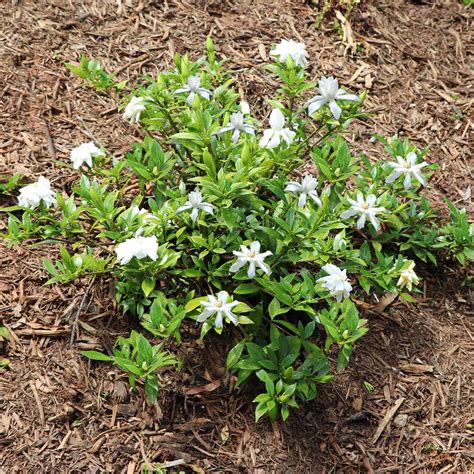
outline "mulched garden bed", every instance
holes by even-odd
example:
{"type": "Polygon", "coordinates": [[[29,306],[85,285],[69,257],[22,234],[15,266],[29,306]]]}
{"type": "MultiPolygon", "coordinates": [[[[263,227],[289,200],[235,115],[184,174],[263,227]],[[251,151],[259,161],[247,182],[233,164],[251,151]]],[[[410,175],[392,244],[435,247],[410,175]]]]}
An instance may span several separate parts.
{"type": "MultiPolygon", "coordinates": [[[[177,353],[186,360],[183,371],[160,373],[162,388],[157,405],[148,406],[141,395],[129,394],[125,376],[110,365],[90,363],[78,354],[81,349],[106,349],[135,323],[120,315],[111,298],[112,286],[108,280],[84,281],[65,287],[43,287],[46,277],[40,260],[55,249],[23,245],[11,249],[0,243],[0,322],[11,328],[11,340],[0,347],[12,365],[0,373],[0,472],[136,472],[143,466],[183,459],[185,472],[471,472],[474,468],[474,348],[473,293],[465,284],[467,272],[454,271],[455,264],[423,269],[424,290],[416,305],[386,299],[365,307],[371,330],[356,347],[349,369],[320,390],[319,396],[285,423],[254,422],[252,388],[232,392],[224,366],[225,342],[214,336],[199,346],[195,327],[191,324],[177,353]],[[74,339],[70,336],[76,317],[79,324],[74,339]],[[363,387],[364,380],[375,387],[371,394],[363,387]]],[[[2,5],[0,48],[0,176],[20,172],[33,179],[42,173],[61,189],[74,175],[53,161],[67,161],[72,147],[91,138],[117,155],[125,153],[139,133],[121,118],[113,99],[89,89],[68,73],[63,63],[78,61],[82,53],[94,57],[121,79],[137,80],[142,73],[152,75],[169,65],[175,52],[200,55],[207,35],[211,33],[219,53],[233,59],[228,63],[253,108],[261,108],[275,86],[260,71],[272,43],[291,37],[306,42],[313,76],[334,75],[354,91],[368,90],[367,108],[374,117],[358,125],[348,138],[369,155],[377,152],[369,141],[374,133],[407,137],[421,148],[430,145],[428,160],[440,164],[432,192],[440,202],[445,196],[472,212],[470,150],[472,143],[472,10],[457,1],[365,1],[351,14],[343,41],[331,24],[338,19],[329,15],[321,29],[315,29],[316,9],[310,2],[278,0],[174,1],[103,0],[78,2],[61,0],[17,1],[2,5]]]]}

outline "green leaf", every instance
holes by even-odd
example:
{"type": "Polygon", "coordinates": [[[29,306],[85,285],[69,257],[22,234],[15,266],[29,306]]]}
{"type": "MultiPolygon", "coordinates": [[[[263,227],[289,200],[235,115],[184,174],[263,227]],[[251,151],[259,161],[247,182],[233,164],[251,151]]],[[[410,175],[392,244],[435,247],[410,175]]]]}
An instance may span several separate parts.
{"type": "Polygon", "coordinates": [[[43,265],[46,270],[50,275],[54,276],[58,276],[60,274],[59,273],[53,263],[49,259],[45,258],[43,260],[43,265]]]}
{"type": "Polygon", "coordinates": [[[130,159],[126,159],[127,165],[137,174],[143,178],[147,180],[152,180],[153,178],[152,174],[151,174],[143,164],[137,162],[130,159]]]}
{"type": "Polygon", "coordinates": [[[82,355],[92,360],[101,361],[111,361],[113,358],[102,353],[97,351],[81,351],[81,355],[82,355]]]}
{"type": "Polygon", "coordinates": [[[147,297],[151,294],[154,289],[156,283],[154,278],[148,277],[142,281],[141,287],[145,296],[147,297]]]}
{"type": "Polygon", "coordinates": [[[236,365],[236,367],[240,369],[249,370],[253,371],[261,369],[261,367],[259,363],[250,359],[243,359],[245,360],[240,360],[236,365]]]}
{"type": "Polygon", "coordinates": [[[148,376],[145,381],[145,386],[144,386],[147,397],[150,402],[153,403],[156,401],[159,388],[158,381],[156,375],[151,375],[153,376],[148,376]]]}
{"type": "Polygon", "coordinates": [[[406,301],[412,303],[416,303],[416,301],[410,294],[403,292],[399,294],[400,297],[406,301]]]}
{"type": "Polygon", "coordinates": [[[287,313],[290,309],[291,308],[284,307],[282,308],[278,299],[274,297],[269,305],[268,310],[271,318],[273,319],[278,315],[287,313]]]}
{"type": "Polygon", "coordinates": [[[150,364],[151,364],[153,357],[153,351],[151,346],[147,338],[145,338],[141,333],[138,337],[138,353],[141,358],[150,364]]]}
{"type": "Polygon", "coordinates": [[[267,393],[263,393],[255,397],[253,401],[256,402],[266,402],[270,400],[272,398],[267,393]]]}
{"type": "Polygon", "coordinates": [[[120,368],[124,370],[140,377],[144,375],[143,371],[139,368],[131,361],[122,357],[114,356],[113,359],[114,363],[116,363],[120,368]]]}
{"type": "Polygon", "coordinates": [[[188,313],[200,306],[202,301],[206,301],[208,299],[207,296],[202,296],[204,297],[198,297],[191,300],[185,305],[185,312],[188,313]]]}
{"type": "Polygon", "coordinates": [[[234,292],[232,293],[241,295],[254,294],[260,291],[260,287],[256,285],[252,284],[244,283],[246,284],[242,284],[235,288],[234,292]]]}
{"type": "Polygon", "coordinates": [[[251,319],[245,316],[239,316],[238,319],[239,324],[255,324],[255,322],[251,319]]]}
{"type": "Polygon", "coordinates": [[[234,307],[233,310],[234,313],[238,314],[246,312],[251,312],[252,310],[252,309],[249,305],[245,304],[247,303],[239,302],[239,304],[234,307]]]}
{"type": "Polygon", "coordinates": [[[370,248],[368,242],[369,241],[364,241],[359,250],[360,256],[366,263],[369,263],[371,259],[371,255],[370,248]]]}
{"type": "Polygon", "coordinates": [[[10,336],[8,329],[4,326],[0,326],[0,337],[2,337],[6,340],[9,340],[10,336]]]}
{"type": "Polygon", "coordinates": [[[255,418],[257,422],[258,422],[261,417],[265,415],[268,411],[267,404],[267,402],[262,402],[258,404],[255,411],[255,418]]]}
{"type": "Polygon", "coordinates": [[[221,215],[223,219],[226,226],[231,230],[238,226],[238,223],[239,211],[236,210],[231,208],[222,208],[221,211],[221,215]]]}
{"type": "Polygon", "coordinates": [[[325,317],[321,314],[318,315],[318,316],[321,322],[330,336],[337,342],[341,340],[338,328],[335,325],[332,321],[325,317]]]}
{"type": "Polygon", "coordinates": [[[176,272],[180,275],[184,277],[193,278],[201,277],[205,275],[204,273],[197,269],[188,268],[188,269],[176,272]]]}
{"type": "Polygon", "coordinates": [[[245,345],[245,340],[242,340],[230,350],[227,357],[226,364],[227,369],[230,369],[236,365],[239,360],[240,360],[243,349],[245,345]]]}

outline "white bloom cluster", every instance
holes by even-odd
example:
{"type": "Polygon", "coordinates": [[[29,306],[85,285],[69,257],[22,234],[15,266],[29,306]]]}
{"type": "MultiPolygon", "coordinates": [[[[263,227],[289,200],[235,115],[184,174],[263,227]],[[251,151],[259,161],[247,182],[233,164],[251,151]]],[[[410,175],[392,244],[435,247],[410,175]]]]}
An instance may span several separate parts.
{"type": "MultiPolygon", "coordinates": [[[[140,227],[132,237],[116,245],[115,250],[118,262],[125,266],[134,258],[139,260],[147,258],[157,261],[159,244],[155,235],[144,238],[141,234],[146,230],[147,234],[153,233],[149,223],[158,222],[158,217],[135,205],[120,214],[123,225],[122,229],[128,230],[129,225],[138,221],[140,227]]],[[[339,120],[342,114],[341,101],[360,102],[360,97],[346,92],[335,77],[322,77],[318,80],[318,94],[311,98],[304,106],[310,116],[327,106],[334,119],[339,120]]],[[[248,278],[255,278],[258,270],[269,276],[273,271],[265,260],[274,254],[269,250],[261,252],[261,243],[255,240],[233,252],[235,259],[229,269],[229,273],[238,273],[242,268],[246,270],[248,278]]],[[[273,108],[269,117],[269,128],[265,129],[258,143],[261,148],[274,149],[281,145],[289,146],[294,142],[298,125],[289,122],[280,108],[273,108]]],[[[196,320],[203,323],[215,315],[214,324],[217,329],[221,329],[225,321],[238,325],[239,319],[232,311],[240,302],[235,300],[225,291],[219,291],[216,296],[208,295],[206,301],[201,301],[202,310],[196,320]]],[[[363,229],[368,221],[377,232],[381,226],[377,215],[387,211],[384,207],[376,207],[377,197],[374,193],[365,196],[359,191],[355,199],[347,199],[351,207],[340,214],[341,220],[357,216],[356,229],[363,229]]],[[[417,154],[411,151],[406,157],[396,156],[396,162],[388,162],[387,166],[394,169],[385,181],[390,184],[402,177],[404,188],[409,189],[414,179],[424,186],[426,182],[420,171],[429,164],[425,162],[417,163],[417,154]]],[[[231,113],[228,121],[213,134],[218,136],[231,131],[231,142],[237,143],[243,133],[255,138],[256,128],[250,114],[250,105],[242,99],[238,105],[239,111],[231,113]]],[[[20,206],[34,209],[42,203],[48,208],[56,203],[55,194],[51,189],[49,180],[40,175],[37,182],[21,188],[18,200],[20,206]]],[[[327,275],[315,280],[339,302],[351,295],[352,287],[346,271],[333,264],[326,264],[321,268],[327,275]]],[[[284,191],[296,195],[298,208],[303,208],[310,202],[322,207],[322,202],[318,193],[318,178],[306,174],[300,181],[286,181],[284,191]]],[[[305,43],[283,39],[269,54],[283,64],[290,57],[298,67],[304,68],[308,63],[305,43]]],[[[215,205],[205,201],[202,193],[196,189],[188,193],[186,202],[175,210],[176,215],[189,210],[191,221],[196,222],[201,211],[206,214],[214,215],[215,205]]],[[[72,148],[70,156],[73,168],[78,169],[85,165],[91,168],[95,157],[105,156],[105,152],[91,141],[72,148]]],[[[201,75],[192,75],[187,78],[186,84],[173,91],[174,95],[186,94],[186,104],[192,105],[197,95],[209,101],[214,93],[201,86],[201,75]]],[[[131,123],[139,123],[143,112],[153,103],[153,97],[132,96],[124,110],[123,117],[131,123]]],[[[410,290],[420,282],[414,270],[415,264],[411,261],[400,273],[397,285],[401,289],[406,287],[410,290]]],[[[343,230],[334,240],[333,251],[338,251],[346,245],[343,230]]],[[[76,256],[74,262],[79,268],[83,264],[81,256],[76,256]]]]}
{"type": "Polygon", "coordinates": [[[55,192],[51,190],[50,182],[47,178],[40,176],[37,182],[27,185],[20,190],[20,194],[18,198],[18,204],[23,207],[33,209],[39,206],[42,201],[46,208],[48,208],[56,203],[55,192]]]}
{"type": "Polygon", "coordinates": [[[132,97],[131,99],[125,108],[123,116],[125,119],[130,121],[130,123],[139,123],[141,114],[146,108],[146,104],[148,103],[149,99],[145,97],[132,97]]]}
{"type": "Polygon", "coordinates": [[[249,248],[241,244],[240,251],[234,251],[233,254],[238,257],[236,262],[230,267],[230,272],[237,272],[244,266],[247,264],[249,265],[247,274],[249,278],[254,278],[256,271],[256,266],[258,266],[265,274],[270,275],[271,271],[270,267],[264,261],[265,257],[272,255],[271,251],[260,253],[261,244],[257,241],[252,241],[249,248]]]}
{"type": "Polygon", "coordinates": [[[337,121],[340,117],[342,112],[342,108],[338,105],[337,100],[354,101],[360,101],[359,97],[356,95],[346,93],[343,89],[339,88],[338,80],[331,76],[332,77],[323,77],[319,80],[318,87],[320,94],[315,96],[307,103],[308,113],[310,115],[319,110],[323,105],[327,104],[333,116],[337,121]]]}
{"type": "Polygon", "coordinates": [[[305,207],[308,195],[318,206],[321,206],[322,204],[317,192],[317,186],[318,182],[314,177],[306,175],[300,183],[294,181],[290,181],[286,183],[285,191],[291,192],[292,193],[299,194],[298,207],[305,207]]]}
{"type": "Polygon", "coordinates": [[[216,134],[221,134],[229,131],[233,131],[231,140],[235,143],[239,140],[241,131],[247,133],[253,136],[255,135],[254,127],[250,124],[245,121],[244,112],[237,112],[230,115],[230,123],[219,130],[216,134]]]}
{"type": "Polygon", "coordinates": [[[203,197],[201,192],[197,191],[193,191],[187,194],[188,199],[186,203],[175,211],[178,213],[191,209],[191,218],[194,223],[197,220],[199,211],[201,210],[209,214],[213,214],[214,205],[203,201],[203,197]]]}
{"type": "Polygon", "coordinates": [[[416,264],[412,261],[400,274],[399,280],[398,280],[397,284],[402,290],[405,286],[410,292],[412,289],[412,285],[418,285],[419,281],[419,277],[416,274],[414,270],[416,264]]]}
{"type": "Polygon", "coordinates": [[[301,67],[305,67],[307,63],[307,54],[305,44],[301,42],[297,42],[293,40],[289,40],[283,39],[274,49],[270,51],[270,56],[274,57],[282,63],[286,62],[287,58],[291,57],[295,64],[301,67]]]}
{"type": "Polygon", "coordinates": [[[361,192],[358,192],[356,201],[352,199],[348,198],[349,203],[351,204],[351,208],[345,211],[341,215],[341,219],[346,219],[358,214],[360,215],[356,225],[357,229],[362,229],[365,225],[368,217],[369,220],[377,232],[380,228],[380,223],[376,216],[377,214],[385,211],[385,208],[381,207],[374,207],[377,199],[375,195],[369,194],[365,200],[361,192]]]}
{"type": "Polygon", "coordinates": [[[413,152],[409,152],[405,158],[398,156],[396,158],[397,162],[390,162],[387,164],[395,170],[387,177],[386,182],[390,184],[396,181],[400,176],[405,175],[404,182],[404,188],[408,190],[411,186],[411,181],[414,177],[422,186],[426,185],[426,181],[420,172],[422,168],[428,166],[428,163],[424,162],[417,164],[417,155],[413,152]]]}
{"type": "Polygon", "coordinates": [[[223,323],[224,319],[238,326],[238,317],[230,311],[241,302],[237,301],[230,301],[230,295],[225,291],[220,291],[217,296],[211,295],[207,296],[208,301],[202,301],[201,304],[205,309],[197,316],[197,322],[203,322],[215,314],[216,315],[214,323],[215,327],[219,329],[223,328],[223,323]]]}
{"type": "Polygon", "coordinates": [[[70,157],[74,169],[79,169],[84,163],[92,169],[92,158],[95,157],[103,156],[106,154],[92,142],[88,142],[80,145],[72,149],[70,157]]]}
{"type": "Polygon", "coordinates": [[[126,240],[116,246],[115,251],[117,255],[117,258],[122,265],[128,264],[133,258],[142,259],[148,256],[151,260],[155,261],[157,257],[158,245],[156,236],[144,237],[138,236],[126,240]]]}
{"type": "Polygon", "coordinates": [[[323,287],[329,291],[331,295],[335,297],[338,302],[341,302],[343,298],[348,298],[352,289],[352,287],[348,279],[346,274],[346,270],[342,270],[336,266],[332,264],[325,264],[322,268],[328,275],[317,280],[317,283],[321,283],[323,287]]]}
{"type": "Polygon", "coordinates": [[[270,115],[269,122],[270,128],[263,131],[263,136],[260,141],[260,146],[266,148],[275,148],[283,141],[290,145],[293,141],[295,136],[295,132],[285,127],[285,115],[278,109],[273,109],[270,115]]]}
{"type": "Polygon", "coordinates": [[[192,76],[187,79],[187,84],[181,88],[176,90],[173,94],[189,93],[188,97],[187,97],[186,101],[190,106],[193,102],[196,94],[208,100],[210,99],[211,93],[210,91],[202,87],[201,86],[201,80],[200,76],[192,76]]]}

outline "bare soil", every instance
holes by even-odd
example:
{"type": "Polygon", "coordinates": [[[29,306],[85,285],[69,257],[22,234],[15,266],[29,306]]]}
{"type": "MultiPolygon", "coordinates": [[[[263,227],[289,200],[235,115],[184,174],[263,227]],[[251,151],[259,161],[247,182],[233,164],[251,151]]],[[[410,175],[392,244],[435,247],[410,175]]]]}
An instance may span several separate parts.
{"type": "MultiPolygon", "coordinates": [[[[437,268],[423,267],[424,291],[413,305],[398,300],[365,309],[371,330],[356,348],[350,368],[329,385],[322,386],[318,398],[290,417],[286,424],[253,421],[253,387],[231,392],[229,377],[223,370],[226,342],[216,337],[199,346],[194,326],[189,326],[177,353],[184,358],[183,371],[160,373],[162,388],[157,405],[147,406],[142,393],[130,393],[124,375],[107,364],[89,363],[78,352],[87,348],[110,349],[118,334],[125,334],[136,323],[119,314],[111,298],[112,281],[80,281],[68,286],[43,286],[47,278],[40,259],[55,252],[54,247],[25,245],[9,249],[0,242],[0,321],[11,329],[10,343],[0,342],[0,349],[12,364],[0,374],[0,472],[139,472],[142,468],[181,459],[186,463],[170,472],[288,472],[303,473],[342,472],[457,473],[474,471],[474,346],[473,293],[465,284],[468,273],[447,262],[437,268]],[[72,323],[78,317],[80,329],[73,345],[70,341],[72,323]],[[363,386],[364,380],[375,387],[370,394],[363,386]]],[[[351,15],[342,41],[330,16],[321,29],[315,29],[316,5],[298,0],[221,0],[209,1],[67,0],[2,1],[0,34],[0,176],[20,172],[34,181],[40,173],[51,178],[55,189],[66,189],[76,175],[59,162],[67,162],[71,148],[91,138],[120,157],[141,134],[122,119],[114,99],[89,89],[67,72],[64,62],[77,62],[83,53],[100,60],[106,69],[132,84],[169,66],[176,51],[196,57],[202,53],[206,36],[212,34],[220,54],[226,56],[238,82],[254,111],[265,114],[265,100],[272,97],[275,85],[261,70],[272,42],[292,37],[305,42],[311,59],[311,75],[334,75],[351,91],[368,90],[367,108],[373,115],[349,136],[356,149],[374,157],[382,151],[368,141],[375,132],[388,136],[397,133],[430,150],[427,160],[440,164],[432,196],[440,202],[446,196],[472,211],[469,189],[472,184],[473,74],[472,10],[456,0],[422,1],[364,1],[351,15]]],[[[0,204],[11,204],[7,197],[0,204]]]]}

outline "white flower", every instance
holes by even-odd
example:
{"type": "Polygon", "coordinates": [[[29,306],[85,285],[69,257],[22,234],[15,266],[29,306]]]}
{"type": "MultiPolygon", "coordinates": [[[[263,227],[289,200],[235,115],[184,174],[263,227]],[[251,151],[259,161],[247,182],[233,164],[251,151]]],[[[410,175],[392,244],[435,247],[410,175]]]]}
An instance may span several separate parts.
{"type": "Polygon", "coordinates": [[[132,97],[131,99],[125,108],[123,116],[126,119],[130,121],[130,123],[139,123],[141,114],[145,110],[145,106],[149,99],[145,97],[132,97]]]}
{"type": "Polygon", "coordinates": [[[401,272],[397,285],[402,289],[406,286],[410,292],[412,289],[412,285],[418,285],[419,282],[419,278],[416,274],[414,270],[415,266],[415,262],[411,262],[407,268],[401,272]]]}
{"type": "Polygon", "coordinates": [[[322,204],[321,200],[320,200],[316,189],[318,184],[317,179],[311,176],[307,175],[302,179],[301,183],[294,181],[290,181],[286,183],[285,191],[291,192],[292,193],[299,194],[298,206],[303,208],[306,204],[307,198],[308,195],[317,205],[321,206],[322,204]]]}
{"type": "Polygon", "coordinates": [[[238,112],[236,113],[232,113],[230,117],[230,123],[219,130],[216,134],[221,134],[229,131],[233,131],[232,140],[235,144],[239,139],[240,133],[243,132],[250,134],[254,136],[255,134],[253,126],[245,122],[244,116],[242,112],[238,112]]]}
{"type": "Polygon", "coordinates": [[[357,214],[361,214],[356,225],[357,229],[362,229],[365,225],[367,217],[377,231],[380,229],[380,224],[375,215],[385,211],[385,208],[381,207],[374,207],[377,197],[372,194],[368,195],[366,199],[364,199],[362,194],[358,193],[356,201],[349,198],[348,200],[352,207],[341,214],[341,219],[347,219],[357,214]]]}
{"type": "Polygon", "coordinates": [[[317,279],[317,283],[321,283],[323,287],[329,291],[331,296],[335,296],[337,301],[341,302],[343,298],[348,298],[351,291],[352,287],[348,280],[346,273],[346,270],[342,270],[336,266],[332,264],[325,264],[322,268],[328,275],[328,276],[317,279]]]}
{"type": "Polygon", "coordinates": [[[342,111],[341,107],[337,104],[336,100],[360,101],[359,97],[356,95],[346,93],[343,89],[339,88],[338,80],[331,76],[332,77],[323,77],[319,80],[318,87],[320,95],[317,95],[311,99],[307,104],[308,108],[308,114],[311,115],[318,110],[325,104],[328,104],[332,114],[337,121],[340,118],[342,111]]]}
{"type": "Polygon", "coordinates": [[[115,250],[118,259],[122,265],[129,263],[132,258],[142,259],[148,256],[151,260],[155,261],[157,257],[158,245],[156,236],[146,237],[139,236],[130,238],[116,246],[115,250]]]}
{"type": "Polygon", "coordinates": [[[139,208],[137,205],[135,205],[128,211],[130,212],[130,216],[133,220],[134,217],[147,214],[147,211],[148,210],[139,208]]]}
{"type": "Polygon", "coordinates": [[[234,251],[233,254],[237,256],[237,260],[230,268],[230,272],[238,272],[244,265],[249,264],[247,274],[249,278],[254,278],[256,271],[256,266],[263,270],[267,275],[271,275],[271,269],[264,261],[265,257],[272,255],[272,252],[268,251],[261,253],[260,252],[261,243],[257,241],[252,241],[249,249],[244,245],[240,245],[240,251],[234,251]]]}
{"type": "MultiPolygon", "coordinates": [[[[137,216],[140,222],[145,225],[154,223],[158,223],[159,221],[158,217],[144,209],[141,209],[136,205],[131,208],[128,212],[127,220],[133,220],[137,216]]],[[[145,229],[141,227],[136,231],[135,236],[141,235],[145,229]]],[[[128,225],[126,225],[126,230],[128,230],[128,225]]]]}
{"type": "Polygon", "coordinates": [[[92,157],[104,156],[104,152],[99,149],[93,142],[87,142],[89,143],[84,143],[72,149],[71,153],[70,158],[73,163],[73,168],[78,169],[85,163],[90,167],[92,167],[92,157]]]}
{"type": "Polygon", "coordinates": [[[278,109],[273,109],[273,111],[271,112],[269,120],[270,128],[265,130],[263,136],[260,141],[260,146],[268,148],[274,148],[280,144],[282,140],[289,144],[291,144],[295,136],[295,132],[292,131],[288,128],[284,128],[285,122],[285,118],[282,112],[278,109]]]}
{"type": "Polygon", "coordinates": [[[238,325],[238,317],[231,312],[232,308],[236,306],[241,302],[235,301],[228,302],[230,295],[225,291],[221,291],[217,294],[217,298],[212,295],[207,295],[208,301],[202,301],[201,304],[205,309],[198,315],[197,320],[199,322],[204,322],[210,317],[216,314],[215,322],[214,323],[215,327],[219,329],[223,327],[223,322],[224,316],[227,321],[231,321],[234,325],[238,325]]]}
{"type": "Polygon", "coordinates": [[[40,176],[37,182],[27,185],[20,190],[20,194],[18,198],[18,204],[23,207],[34,209],[43,201],[44,205],[48,208],[56,203],[55,192],[51,190],[50,182],[47,178],[40,176]]]}
{"type": "Polygon", "coordinates": [[[197,94],[209,100],[210,98],[211,92],[208,90],[200,86],[201,80],[200,76],[190,76],[187,81],[187,84],[183,87],[175,91],[174,94],[179,94],[189,92],[186,102],[191,105],[193,101],[196,93],[197,94]]]}
{"type": "Polygon", "coordinates": [[[291,56],[295,64],[301,67],[305,67],[307,63],[307,54],[304,43],[293,41],[295,40],[287,40],[283,39],[274,49],[270,51],[270,56],[274,57],[282,63],[286,62],[287,58],[291,56]]]}
{"type": "Polygon", "coordinates": [[[240,110],[244,115],[249,115],[250,113],[250,108],[249,104],[245,100],[241,100],[239,104],[240,110]]]}
{"type": "Polygon", "coordinates": [[[191,218],[194,223],[197,219],[199,211],[199,209],[209,214],[213,214],[214,207],[211,203],[203,202],[203,197],[201,192],[197,191],[193,191],[187,194],[188,199],[187,202],[176,210],[177,213],[190,209],[192,209],[191,214],[191,218]]]}
{"type": "Polygon", "coordinates": [[[426,186],[426,181],[420,172],[422,168],[429,165],[424,160],[421,164],[416,164],[417,156],[414,152],[407,153],[406,160],[399,156],[396,157],[397,162],[390,162],[387,164],[395,170],[386,178],[386,183],[392,183],[405,173],[404,186],[405,189],[410,189],[412,177],[416,179],[421,185],[426,186]]]}
{"type": "Polygon", "coordinates": [[[142,216],[143,223],[144,222],[145,222],[157,220],[157,218],[154,214],[149,212],[145,209],[141,209],[136,205],[131,208],[130,212],[130,216],[133,220],[136,216],[142,216]]]}

